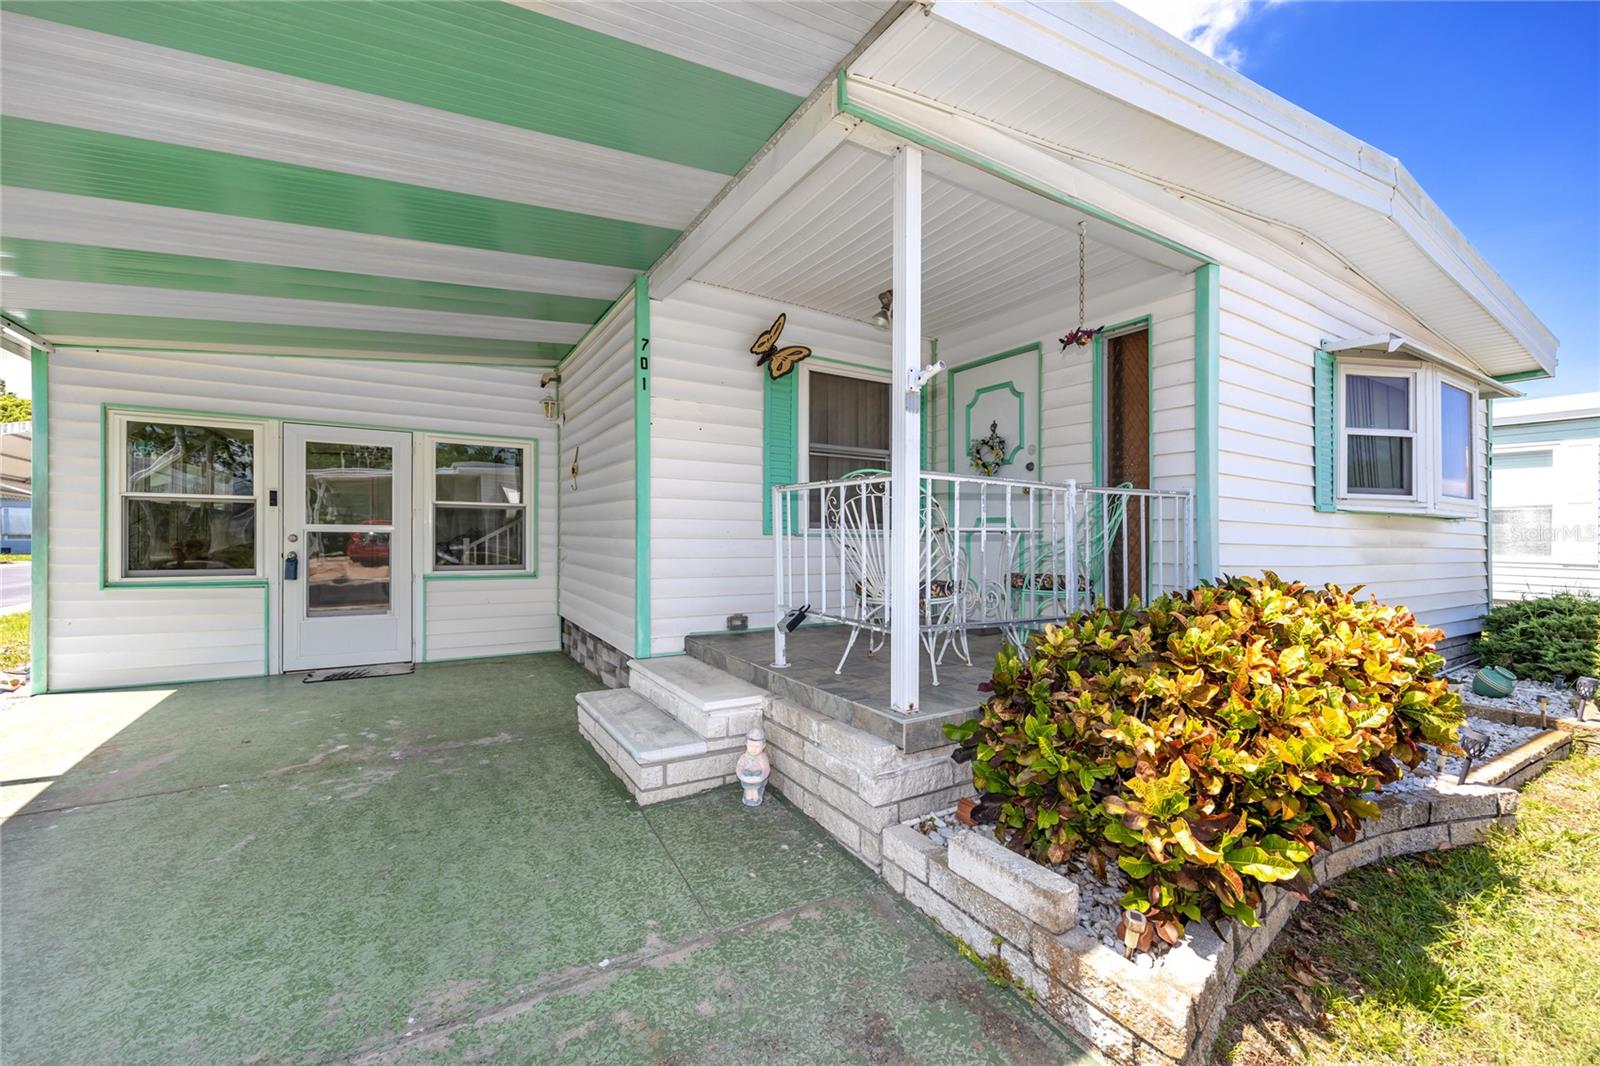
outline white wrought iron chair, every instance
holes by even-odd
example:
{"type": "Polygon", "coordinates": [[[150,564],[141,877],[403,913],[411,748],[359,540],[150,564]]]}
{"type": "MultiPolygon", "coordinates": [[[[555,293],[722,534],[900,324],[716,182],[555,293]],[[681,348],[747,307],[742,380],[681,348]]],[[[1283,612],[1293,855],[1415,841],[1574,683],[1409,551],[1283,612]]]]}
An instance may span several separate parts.
{"type": "MultiPolygon", "coordinates": [[[[825,502],[826,520],[844,566],[849,594],[853,597],[851,633],[834,673],[840,674],[863,628],[869,632],[869,656],[882,648],[889,626],[887,482],[880,480],[888,471],[870,470],[852,471],[846,479],[862,479],[859,486],[845,486],[825,502]]],[[[933,685],[938,686],[938,665],[949,648],[956,647],[959,659],[972,664],[965,626],[966,603],[955,536],[935,495],[922,493],[919,510],[919,637],[929,656],[933,685]]]]}
{"type": "MultiPolygon", "coordinates": [[[[1128,497],[1123,493],[1080,492],[1079,527],[1068,542],[1058,543],[1053,539],[1027,535],[1016,537],[1007,580],[1012,617],[1022,619],[1045,619],[1066,616],[1109,597],[1106,562],[1125,522],[1128,497]]],[[[1008,640],[1022,648],[1031,625],[1003,626],[1008,640]]],[[[1124,483],[1116,489],[1132,489],[1131,483],[1124,483]]]]}

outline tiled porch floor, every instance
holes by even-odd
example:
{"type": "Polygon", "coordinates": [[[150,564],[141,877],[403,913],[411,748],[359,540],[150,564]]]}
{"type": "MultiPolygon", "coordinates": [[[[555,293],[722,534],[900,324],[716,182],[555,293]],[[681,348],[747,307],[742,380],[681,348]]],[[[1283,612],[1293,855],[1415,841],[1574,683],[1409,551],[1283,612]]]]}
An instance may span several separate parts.
{"type": "Polygon", "coordinates": [[[28,805],[0,829],[0,964],[4,1062],[454,1061],[477,1057],[500,1062],[1079,1062],[1080,1052],[1013,994],[993,986],[932,927],[781,798],[747,812],[730,788],[640,811],[576,733],[573,695],[595,682],[561,655],[421,667],[414,676],[304,686],[295,678],[219,682],[136,692],[52,696],[0,704],[0,769],[6,793],[28,805]]]}

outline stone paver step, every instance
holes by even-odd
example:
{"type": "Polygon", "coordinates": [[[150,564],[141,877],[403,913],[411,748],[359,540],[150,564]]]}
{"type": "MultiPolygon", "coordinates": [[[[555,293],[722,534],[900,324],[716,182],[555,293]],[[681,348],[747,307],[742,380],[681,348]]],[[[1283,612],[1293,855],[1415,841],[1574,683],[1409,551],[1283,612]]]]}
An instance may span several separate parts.
{"type": "Polygon", "coordinates": [[[635,660],[630,664],[630,688],[656,705],[703,738],[719,738],[742,734],[758,723],[768,695],[764,689],[687,655],[659,659],[635,660]]]}
{"type": "Polygon", "coordinates": [[[577,694],[578,706],[638,764],[647,765],[703,755],[709,750],[706,740],[636,692],[629,689],[608,689],[577,694]]]}

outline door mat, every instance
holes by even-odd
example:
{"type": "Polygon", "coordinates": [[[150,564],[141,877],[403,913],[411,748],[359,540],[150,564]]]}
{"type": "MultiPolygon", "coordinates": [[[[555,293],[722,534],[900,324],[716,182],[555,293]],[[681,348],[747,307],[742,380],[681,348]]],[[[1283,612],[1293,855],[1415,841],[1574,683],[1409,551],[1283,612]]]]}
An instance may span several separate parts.
{"type": "Polygon", "coordinates": [[[314,683],[332,681],[341,681],[377,677],[402,676],[412,674],[415,668],[414,663],[395,663],[311,671],[302,678],[303,683],[314,683]]]}

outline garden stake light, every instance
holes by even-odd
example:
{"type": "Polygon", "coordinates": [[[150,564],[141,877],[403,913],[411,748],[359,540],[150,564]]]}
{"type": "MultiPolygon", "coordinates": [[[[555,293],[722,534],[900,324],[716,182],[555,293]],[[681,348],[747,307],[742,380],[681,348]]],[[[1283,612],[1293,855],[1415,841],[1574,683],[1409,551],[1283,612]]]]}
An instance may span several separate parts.
{"type": "Polygon", "coordinates": [[[1131,957],[1140,944],[1148,925],[1148,919],[1143,913],[1129,909],[1125,909],[1123,915],[1123,933],[1122,937],[1125,947],[1125,957],[1131,957]]]}
{"type": "Polygon", "coordinates": [[[1548,729],[1548,714],[1549,700],[1548,696],[1542,695],[1538,697],[1538,704],[1540,712],[1540,723],[1541,729],[1548,729]]]}
{"type": "Polygon", "coordinates": [[[1465,759],[1458,778],[1458,784],[1464,783],[1474,762],[1485,754],[1490,743],[1490,738],[1488,734],[1464,726],[1460,734],[1460,743],[1465,753],[1465,759]]]}
{"type": "Polygon", "coordinates": [[[1588,721],[1589,713],[1594,706],[1595,695],[1600,686],[1600,679],[1586,676],[1578,677],[1573,687],[1575,694],[1579,697],[1578,717],[1579,721],[1588,721]]]}

